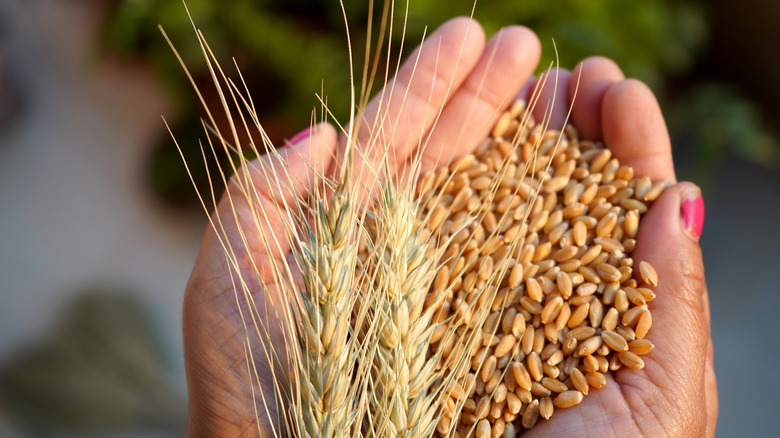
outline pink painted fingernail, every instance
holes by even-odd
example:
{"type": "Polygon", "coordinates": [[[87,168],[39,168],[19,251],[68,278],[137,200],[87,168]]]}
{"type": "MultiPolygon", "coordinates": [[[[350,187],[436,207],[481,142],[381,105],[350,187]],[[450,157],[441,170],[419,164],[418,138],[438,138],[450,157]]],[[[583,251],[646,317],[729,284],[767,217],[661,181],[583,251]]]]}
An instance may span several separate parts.
{"type": "Polygon", "coordinates": [[[705,216],[705,209],[703,199],[701,193],[698,188],[691,188],[682,192],[682,218],[685,229],[694,239],[698,241],[701,235],[705,216]]]}
{"type": "Polygon", "coordinates": [[[295,144],[306,138],[308,138],[311,134],[311,128],[306,128],[298,133],[289,140],[290,145],[291,144],[295,144]]]}

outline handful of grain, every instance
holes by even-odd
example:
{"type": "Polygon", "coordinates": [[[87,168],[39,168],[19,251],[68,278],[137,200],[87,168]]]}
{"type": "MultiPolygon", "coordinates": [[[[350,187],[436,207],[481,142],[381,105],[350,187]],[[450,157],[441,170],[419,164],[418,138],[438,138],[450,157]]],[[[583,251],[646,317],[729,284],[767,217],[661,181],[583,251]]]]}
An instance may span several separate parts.
{"type": "Polygon", "coordinates": [[[430,339],[429,356],[437,358],[437,367],[452,372],[436,433],[440,436],[514,437],[520,431],[534,427],[540,417],[550,419],[555,409],[577,406],[591,390],[606,385],[605,373],[625,367],[639,370],[645,365],[641,357],[654,347],[645,337],[653,322],[647,303],[653,300],[658,278],[651,264],[630,258],[641,217],[666,186],[663,182],[652,183],[648,178],[635,178],[631,167],[622,166],[602,144],[578,139],[576,128],[569,125],[563,132],[542,129],[525,110],[524,101],[517,101],[499,118],[490,136],[471,155],[422,177],[417,193],[426,209],[425,224],[435,244],[445,251],[426,303],[436,311],[433,321],[438,324],[430,339]]]}
{"type": "MultiPolygon", "coordinates": [[[[233,209],[241,240],[232,240],[219,217],[211,225],[224,242],[227,262],[234,271],[236,299],[250,311],[244,326],[261,344],[245,343],[255,411],[278,412],[281,418],[272,436],[325,437],[511,437],[552,416],[555,409],[577,406],[592,388],[600,388],[608,382],[604,374],[625,367],[639,369],[654,345],[644,338],[653,322],[647,305],[659,280],[651,265],[631,259],[640,218],[666,185],[635,176],[600,144],[579,140],[575,127],[567,126],[562,132],[545,129],[546,123],[537,124],[521,100],[499,118],[490,136],[469,155],[421,177],[416,186],[396,188],[386,169],[353,169],[355,155],[390,157],[379,137],[358,149],[357,130],[349,124],[341,172],[332,178],[318,174],[312,192],[291,202],[277,196],[269,203],[261,203],[248,173],[234,179],[234,190],[225,193],[243,196],[253,215],[243,223],[233,209]],[[262,271],[255,265],[243,272],[244,254],[233,249],[232,244],[245,245],[244,233],[273,229],[268,213],[281,214],[296,225],[282,228],[274,239],[260,238],[267,255],[278,249],[276,238],[287,239],[300,279],[286,258],[274,261],[262,271]],[[361,174],[384,175],[376,201],[366,210],[355,184],[361,174]],[[279,290],[273,318],[256,306],[250,283],[279,290]],[[270,371],[274,391],[267,391],[268,376],[258,371],[270,371]]],[[[211,71],[218,89],[222,80],[234,102],[219,93],[227,114],[233,103],[247,132],[258,119],[234,85],[219,69],[211,71]]],[[[293,184],[300,175],[283,166],[269,166],[259,159],[255,174],[273,189],[293,184]]],[[[234,129],[227,137],[215,130],[216,144],[229,154],[240,141],[234,129]]],[[[247,166],[243,154],[230,167],[247,166]]],[[[363,106],[350,120],[363,120],[363,106]]],[[[205,55],[210,49],[199,34],[205,55]]],[[[206,107],[211,126],[218,125],[206,107]]],[[[413,170],[421,162],[412,156],[413,170]]]]}

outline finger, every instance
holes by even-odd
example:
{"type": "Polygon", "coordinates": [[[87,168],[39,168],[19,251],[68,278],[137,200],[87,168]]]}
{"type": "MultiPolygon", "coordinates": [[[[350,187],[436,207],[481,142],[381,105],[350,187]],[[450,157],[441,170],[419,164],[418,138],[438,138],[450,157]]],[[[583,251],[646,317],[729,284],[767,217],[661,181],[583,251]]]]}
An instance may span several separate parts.
{"type": "Polygon", "coordinates": [[[653,324],[648,336],[656,346],[652,353],[644,357],[646,367],[640,372],[618,372],[616,378],[617,383],[625,385],[628,401],[635,403],[632,407],[638,412],[649,412],[648,417],[675,419],[678,426],[687,430],[690,436],[700,436],[705,432],[707,413],[702,399],[705,395],[705,369],[709,336],[709,320],[706,311],[706,288],[701,251],[698,242],[698,231],[703,220],[703,205],[699,189],[691,183],[679,183],[667,189],[655,202],[642,221],[633,255],[636,273],[642,261],[650,262],[658,274],[658,284],[655,289],[656,299],[649,303],[653,324]],[[649,383],[651,387],[637,383],[638,376],[644,376],[643,381],[649,383]],[[674,396],[666,392],[673,390],[674,396]]]}
{"type": "Polygon", "coordinates": [[[569,94],[569,83],[572,75],[567,69],[553,68],[541,74],[531,92],[537,94],[532,113],[537,123],[542,123],[545,119],[549,117],[548,129],[561,129],[568,114],[570,105],[569,94]]]}
{"type": "Polygon", "coordinates": [[[579,131],[580,138],[595,141],[602,140],[602,100],[607,89],[613,84],[623,80],[624,76],[621,70],[611,59],[595,56],[582,61],[574,68],[569,84],[569,101],[573,102],[572,121],[579,131]]]}
{"type": "MultiPolygon", "coordinates": [[[[485,44],[484,32],[477,22],[469,18],[461,17],[448,21],[427,38],[425,42],[408,57],[396,75],[368,105],[362,117],[357,138],[360,150],[355,156],[355,170],[366,172],[379,170],[386,156],[391,171],[395,171],[398,165],[405,162],[412,150],[430,128],[451,92],[461,85],[478,60],[485,44]]],[[[349,139],[343,133],[340,139],[340,150],[343,155],[349,139]]]]}
{"type": "Polygon", "coordinates": [[[672,158],[671,145],[667,129],[658,103],[650,89],[640,81],[629,79],[612,84],[604,94],[602,106],[602,131],[604,142],[621,163],[633,167],[636,175],[649,177],[654,180],[663,180],[676,181],[672,158]]]}
{"type": "MultiPolygon", "coordinates": [[[[283,288],[279,288],[278,270],[290,248],[288,220],[297,199],[305,198],[317,178],[329,165],[336,148],[337,134],[331,126],[323,124],[314,127],[305,138],[275,153],[268,154],[246,165],[231,180],[227,191],[212,218],[213,227],[206,231],[187,289],[183,305],[183,329],[189,396],[189,433],[209,436],[244,436],[260,424],[266,426],[273,424],[269,418],[275,418],[275,405],[270,400],[269,412],[254,410],[252,402],[258,397],[252,384],[255,377],[247,373],[247,355],[250,351],[258,369],[270,369],[262,350],[270,342],[281,356],[280,346],[285,344],[279,316],[290,306],[279,306],[283,288]],[[263,339],[256,330],[247,328],[260,324],[269,338],[263,339]],[[252,315],[272,315],[259,324],[252,315]],[[249,350],[245,349],[247,342],[257,346],[249,350]]],[[[272,373],[266,372],[257,377],[262,388],[273,391],[272,373]]]]}
{"type": "Polygon", "coordinates": [[[525,101],[528,103],[533,91],[533,87],[535,84],[537,79],[535,75],[530,75],[522,86],[520,90],[517,94],[516,99],[521,99],[525,101]]]}
{"type": "Polygon", "coordinates": [[[478,142],[484,138],[503,108],[508,106],[536,67],[540,56],[541,49],[537,36],[530,30],[521,26],[512,26],[503,29],[491,38],[476,66],[461,87],[446,105],[429,138],[422,147],[421,164],[423,173],[469,152],[478,142]]]}

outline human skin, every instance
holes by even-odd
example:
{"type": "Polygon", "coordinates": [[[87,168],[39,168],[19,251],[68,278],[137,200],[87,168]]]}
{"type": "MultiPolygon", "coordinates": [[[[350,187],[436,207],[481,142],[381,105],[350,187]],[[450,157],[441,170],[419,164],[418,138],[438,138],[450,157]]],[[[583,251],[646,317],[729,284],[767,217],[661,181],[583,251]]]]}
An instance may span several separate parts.
{"type": "MultiPolygon", "coordinates": [[[[651,91],[639,81],[626,79],[615,62],[595,56],[581,61],[572,72],[557,69],[541,91],[540,102],[555,101],[551,125],[560,128],[573,101],[571,118],[583,138],[602,141],[622,163],[633,167],[636,175],[672,183],[643,218],[633,259],[652,263],[661,279],[655,290],[657,297],[652,303],[653,327],[649,335],[656,347],[644,360],[643,370],[623,369],[607,378],[607,386],[590,392],[582,403],[572,408],[557,410],[551,421],[542,421],[524,436],[714,437],[718,408],[708,297],[699,242],[703,210],[691,216],[689,206],[700,202],[701,194],[694,184],[676,181],[667,129],[657,102],[651,91]]],[[[400,174],[424,138],[426,146],[421,152],[423,172],[468,152],[469,147],[485,136],[485,129],[517,94],[532,88],[541,48],[536,35],[528,29],[517,25],[504,28],[487,42],[479,23],[467,18],[456,18],[442,25],[404,64],[381,102],[377,97],[366,110],[366,121],[381,111],[389,116],[361,127],[357,144],[365,144],[377,129],[393,130],[391,164],[400,174]]],[[[185,294],[183,325],[189,400],[188,436],[259,436],[272,436],[265,412],[255,413],[247,371],[244,324],[239,313],[233,284],[218,234],[210,228],[206,232],[185,294]]],[[[259,236],[282,235],[284,215],[275,213],[274,195],[306,194],[306,183],[316,172],[335,172],[333,157],[343,153],[347,140],[330,125],[320,124],[275,156],[262,157],[266,165],[284,165],[299,177],[293,191],[283,187],[278,194],[249,166],[247,171],[270,215],[260,230],[250,221],[252,208],[236,190],[231,203],[224,197],[213,214],[222,218],[227,239],[246,251],[239,256],[241,269],[251,270],[254,263],[261,275],[288,256],[290,247],[282,239],[269,250],[259,236]],[[241,241],[239,229],[256,229],[258,234],[241,241]],[[318,163],[315,171],[306,163],[318,163]]],[[[262,309],[274,308],[279,291],[272,283],[255,289],[254,298],[262,309]]],[[[267,391],[273,387],[268,373],[258,370],[267,391]]],[[[539,104],[533,114],[540,120],[546,105],[539,104]]]]}

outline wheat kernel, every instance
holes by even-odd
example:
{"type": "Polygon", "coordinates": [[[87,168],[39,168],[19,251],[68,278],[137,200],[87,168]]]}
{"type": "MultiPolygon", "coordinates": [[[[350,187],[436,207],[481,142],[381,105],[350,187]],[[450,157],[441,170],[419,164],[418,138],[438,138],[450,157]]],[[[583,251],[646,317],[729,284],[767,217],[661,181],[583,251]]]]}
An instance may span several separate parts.
{"type": "Polygon", "coordinates": [[[642,369],[644,366],[644,361],[639,356],[634,353],[630,351],[626,351],[618,353],[618,357],[621,363],[626,366],[633,369],[642,369]]]}
{"type": "Polygon", "coordinates": [[[643,355],[648,353],[655,347],[649,340],[645,339],[637,339],[628,343],[629,349],[632,352],[638,355],[643,355]]]}
{"type": "Polygon", "coordinates": [[[561,408],[568,408],[576,405],[580,403],[583,399],[583,395],[581,392],[574,390],[569,390],[561,393],[557,396],[553,402],[556,407],[561,408]]]}
{"type": "Polygon", "coordinates": [[[510,352],[516,343],[517,341],[513,334],[509,334],[504,336],[496,347],[495,346],[494,355],[496,357],[502,357],[510,352]]]}
{"type": "Polygon", "coordinates": [[[578,369],[574,368],[570,374],[573,386],[577,390],[585,395],[587,395],[589,391],[589,384],[584,374],[578,369]]]}
{"type": "Polygon", "coordinates": [[[614,351],[619,352],[628,351],[628,343],[622,336],[617,333],[613,331],[607,330],[603,330],[601,336],[605,344],[614,351]]]}
{"type": "Polygon", "coordinates": [[[539,408],[539,414],[542,418],[549,419],[553,415],[554,409],[552,399],[548,396],[540,399],[539,408]]]}
{"type": "Polygon", "coordinates": [[[647,201],[654,201],[666,187],[668,184],[664,181],[660,181],[653,184],[652,188],[647,191],[642,200],[647,201]]]}
{"type": "Polygon", "coordinates": [[[615,331],[625,338],[629,342],[635,339],[636,339],[635,333],[633,329],[624,325],[619,325],[616,329],[615,331]]]}
{"type": "Polygon", "coordinates": [[[580,341],[575,355],[580,357],[588,355],[592,355],[602,344],[602,340],[600,336],[594,336],[581,342],[580,341]]]}
{"type": "Polygon", "coordinates": [[[635,334],[637,339],[643,339],[651,327],[652,323],[652,318],[651,314],[648,310],[644,310],[641,314],[635,328],[635,334]]]}
{"type": "Polygon", "coordinates": [[[601,325],[603,330],[608,331],[614,331],[617,326],[619,318],[619,313],[617,309],[613,307],[614,308],[610,308],[604,317],[601,325]]]}
{"type": "Polygon", "coordinates": [[[559,393],[566,391],[568,388],[563,382],[557,379],[548,377],[544,377],[541,381],[542,385],[546,388],[552,392],[559,393]]]}
{"type": "Polygon", "coordinates": [[[596,328],[584,326],[582,327],[578,327],[571,330],[566,336],[566,338],[573,338],[580,342],[587,340],[595,336],[597,332],[596,328]]]}
{"type": "Polygon", "coordinates": [[[645,261],[641,261],[639,265],[640,274],[644,282],[648,285],[652,287],[657,286],[658,282],[658,276],[655,270],[652,265],[645,261]]]}
{"type": "MultiPolygon", "coordinates": [[[[541,319],[543,323],[547,323],[555,319],[560,311],[563,304],[563,298],[559,296],[553,299],[546,304],[543,309],[541,313],[541,319]]],[[[564,274],[567,279],[569,277],[564,274]]]]}
{"type": "Polygon", "coordinates": [[[623,316],[622,321],[623,326],[629,327],[635,325],[644,311],[646,310],[646,306],[637,306],[632,308],[625,312],[623,316]]]}
{"type": "Polygon", "coordinates": [[[562,331],[567,324],[571,316],[571,308],[569,303],[564,303],[556,319],[555,324],[556,329],[558,332],[562,331]]]}
{"type": "Polygon", "coordinates": [[[589,312],[590,320],[592,327],[600,327],[603,317],[603,306],[600,300],[593,300],[590,305],[589,312]]]}
{"type": "Polygon", "coordinates": [[[532,379],[537,382],[541,380],[543,376],[542,364],[538,354],[533,350],[526,358],[527,369],[532,379]]]}
{"type": "Polygon", "coordinates": [[[589,313],[590,303],[586,302],[577,307],[572,313],[567,324],[568,328],[573,328],[577,326],[588,317],[589,313]]]}
{"type": "Polygon", "coordinates": [[[595,372],[590,372],[585,375],[587,381],[589,385],[597,389],[601,388],[606,385],[606,377],[602,373],[594,371],[595,372]]]}
{"type": "Polygon", "coordinates": [[[544,386],[541,382],[534,381],[533,380],[532,385],[531,393],[537,397],[538,398],[551,395],[553,391],[551,391],[544,386]]]}
{"type": "Polygon", "coordinates": [[[536,423],[538,419],[539,411],[539,403],[538,399],[534,399],[526,408],[522,416],[521,423],[523,427],[527,429],[531,429],[536,423]]]}
{"type": "Polygon", "coordinates": [[[583,371],[590,372],[596,371],[600,370],[600,365],[598,361],[593,355],[587,355],[582,358],[582,367],[583,371]]]}
{"type": "Polygon", "coordinates": [[[484,382],[487,382],[492,375],[496,369],[496,365],[497,361],[496,357],[491,355],[485,362],[482,367],[481,373],[481,377],[484,382]]]}
{"type": "Polygon", "coordinates": [[[621,275],[620,271],[615,267],[606,263],[601,263],[596,267],[596,271],[601,279],[608,282],[616,282],[620,279],[621,275]]]}

